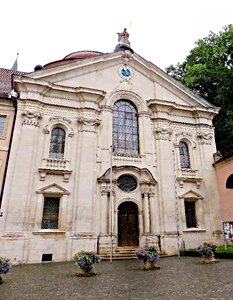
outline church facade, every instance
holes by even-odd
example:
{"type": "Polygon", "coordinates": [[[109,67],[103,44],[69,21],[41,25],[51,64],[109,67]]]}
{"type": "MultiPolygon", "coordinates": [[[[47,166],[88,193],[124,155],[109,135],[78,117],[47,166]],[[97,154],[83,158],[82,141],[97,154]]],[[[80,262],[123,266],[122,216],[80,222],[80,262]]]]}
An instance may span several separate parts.
{"type": "Polygon", "coordinates": [[[32,263],[46,260],[59,261],[71,260],[74,253],[83,250],[91,250],[103,255],[113,254],[121,247],[137,247],[156,244],[161,252],[169,255],[176,254],[182,248],[193,248],[207,240],[222,241],[219,233],[221,229],[219,200],[213,162],[213,153],[216,152],[212,119],[218,112],[218,108],[198,97],[168,76],[165,72],[143,58],[132,50],[128,42],[128,35],[122,43],[120,36],[118,45],[113,53],[103,53],[92,51],[82,51],[71,53],[62,60],[47,64],[43,67],[37,66],[36,71],[20,76],[14,76],[14,90],[19,94],[15,126],[1,210],[4,216],[0,221],[0,234],[1,254],[10,257],[16,263],[32,263]]]}

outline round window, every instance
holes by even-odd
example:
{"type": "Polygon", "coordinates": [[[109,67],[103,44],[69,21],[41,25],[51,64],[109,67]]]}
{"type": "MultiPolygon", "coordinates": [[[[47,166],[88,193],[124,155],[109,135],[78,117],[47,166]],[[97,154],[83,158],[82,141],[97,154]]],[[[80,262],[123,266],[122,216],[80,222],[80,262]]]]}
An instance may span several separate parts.
{"type": "Polygon", "coordinates": [[[127,175],[123,175],[119,177],[117,181],[117,186],[122,190],[126,192],[130,192],[135,190],[137,187],[137,181],[133,176],[127,175]]]}

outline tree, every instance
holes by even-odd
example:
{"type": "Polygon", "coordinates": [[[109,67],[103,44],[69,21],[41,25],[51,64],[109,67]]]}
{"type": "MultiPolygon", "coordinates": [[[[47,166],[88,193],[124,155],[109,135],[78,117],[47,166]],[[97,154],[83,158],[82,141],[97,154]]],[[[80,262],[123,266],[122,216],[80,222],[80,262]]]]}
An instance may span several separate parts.
{"type": "Polygon", "coordinates": [[[231,145],[233,155],[233,152],[233,124],[233,25],[230,24],[217,34],[212,32],[206,37],[197,41],[195,48],[191,50],[183,63],[179,63],[175,66],[171,65],[166,68],[166,72],[171,76],[189,88],[195,93],[209,101],[211,103],[221,108],[219,114],[214,117],[213,122],[215,129],[215,134],[217,149],[224,153],[231,145]]]}

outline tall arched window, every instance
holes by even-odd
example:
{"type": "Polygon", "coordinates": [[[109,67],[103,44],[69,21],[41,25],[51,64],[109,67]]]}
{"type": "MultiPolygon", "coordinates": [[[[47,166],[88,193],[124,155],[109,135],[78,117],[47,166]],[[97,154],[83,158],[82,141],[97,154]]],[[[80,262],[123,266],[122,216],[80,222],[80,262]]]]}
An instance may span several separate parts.
{"type": "Polygon", "coordinates": [[[50,145],[49,156],[51,158],[63,159],[64,155],[65,143],[65,131],[61,128],[54,128],[51,133],[50,145]]]}
{"type": "Polygon", "coordinates": [[[120,100],[114,104],[113,117],[113,152],[116,153],[131,154],[138,155],[139,151],[138,128],[138,120],[137,111],[135,107],[129,102],[124,100],[120,100]]]}
{"type": "Polygon", "coordinates": [[[188,146],[185,142],[181,141],[180,140],[179,144],[180,160],[181,168],[190,168],[190,160],[189,155],[188,146]]]}

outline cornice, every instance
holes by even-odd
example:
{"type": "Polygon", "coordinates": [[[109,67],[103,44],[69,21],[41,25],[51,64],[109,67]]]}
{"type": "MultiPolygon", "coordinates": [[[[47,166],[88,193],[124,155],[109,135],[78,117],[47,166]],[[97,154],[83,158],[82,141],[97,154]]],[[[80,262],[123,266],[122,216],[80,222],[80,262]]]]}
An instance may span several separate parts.
{"type": "Polygon", "coordinates": [[[93,102],[98,104],[105,97],[106,93],[105,91],[91,88],[83,87],[73,87],[65,86],[49,82],[44,80],[38,79],[22,76],[18,76],[14,78],[14,84],[15,90],[17,90],[19,94],[21,99],[32,99],[40,101],[41,98],[49,98],[53,97],[60,99],[68,99],[73,100],[93,102]]]}

